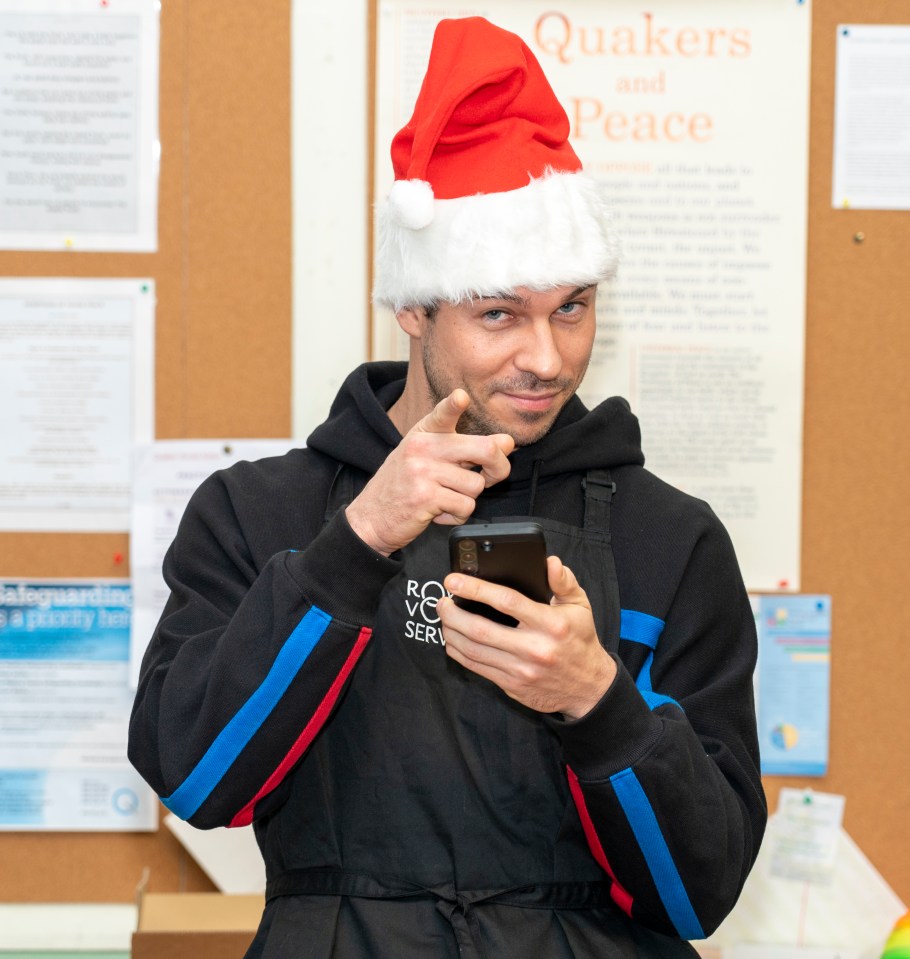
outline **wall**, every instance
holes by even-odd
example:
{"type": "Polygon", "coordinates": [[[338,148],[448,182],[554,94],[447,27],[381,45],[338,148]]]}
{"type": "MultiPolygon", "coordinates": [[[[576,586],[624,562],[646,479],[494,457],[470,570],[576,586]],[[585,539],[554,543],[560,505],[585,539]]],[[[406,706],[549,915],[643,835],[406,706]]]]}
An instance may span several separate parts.
{"type": "MultiPolygon", "coordinates": [[[[835,26],[841,22],[910,22],[908,0],[816,0],[813,13],[802,590],[832,594],[834,620],[830,772],[824,779],[767,779],[772,809],[781,785],[800,785],[847,794],[845,827],[901,897],[910,903],[910,864],[905,839],[910,805],[910,729],[905,702],[910,683],[909,632],[905,610],[910,527],[904,480],[910,472],[910,403],[904,381],[910,338],[906,306],[910,292],[910,213],[831,210],[835,26]]],[[[0,252],[0,274],[10,276],[153,276],[157,283],[157,433],[159,437],[284,436],[291,434],[292,261],[290,0],[272,0],[250,5],[211,0],[163,0],[162,21],[160,252],[150,256],[0,252]]],[[[127,901],[147,865],[152,891],[212,888],[166,829],[150,835],[0,833],[0,901],[127,901]]],[[[0,576],[123,576],[111,557],[128,549],[125,535],[0,535],[0,576]]],[[[298,323],[306,322],[305,293],[298,290],[298,323]]],[[[352,359],[363,354],[367,331],[351,350],[352,359]]],[[[364,227],[352,225],[359,245],[364,227]]]]}

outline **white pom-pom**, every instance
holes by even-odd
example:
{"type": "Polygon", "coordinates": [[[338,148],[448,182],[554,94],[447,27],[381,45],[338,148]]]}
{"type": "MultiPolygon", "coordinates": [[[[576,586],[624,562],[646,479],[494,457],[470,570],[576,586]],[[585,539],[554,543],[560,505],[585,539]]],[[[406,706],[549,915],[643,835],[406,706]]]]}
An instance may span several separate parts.
{"type": "Polygon", "coordinates": [[[393,184],[388,196],[388,208],[394,220],[404,227],[418,231],[429,225],[434,220],[434,194],[428,181],[416,180],[396,180],[393,184]]]}

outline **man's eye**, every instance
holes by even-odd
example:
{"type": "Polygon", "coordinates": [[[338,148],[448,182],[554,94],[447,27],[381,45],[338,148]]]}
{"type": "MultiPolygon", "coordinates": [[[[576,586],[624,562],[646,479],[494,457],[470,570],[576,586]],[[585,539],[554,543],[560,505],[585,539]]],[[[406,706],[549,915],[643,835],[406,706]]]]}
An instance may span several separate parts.
{"type": "Polygon", "coordinates": [[[558,308],[557,312],[563,315],[570,315],[580,310],[582,305],[577,302],[573,301],[565,304],[558,308]]]}
{"type": "Polygon", "coordinates": [[[494,321],[498,321],[504,318],[506,315],[505,311],[498,309],[492,309],[484,313],[484,318],[494,321]]]}

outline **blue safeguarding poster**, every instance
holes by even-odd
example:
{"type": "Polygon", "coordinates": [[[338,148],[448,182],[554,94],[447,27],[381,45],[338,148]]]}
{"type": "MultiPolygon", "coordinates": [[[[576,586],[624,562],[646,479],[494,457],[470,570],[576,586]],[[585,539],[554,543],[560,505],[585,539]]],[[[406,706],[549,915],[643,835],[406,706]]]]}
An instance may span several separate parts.
{"type": "Polygon", "coordinates": [[[0,830],[154,830],[157,824],[157,800],[126,759],[127,726],[134,693],[128,682],[129,637],[132,599],[130,585],[122,581],[20,581],[0,583],[0,830]]]}

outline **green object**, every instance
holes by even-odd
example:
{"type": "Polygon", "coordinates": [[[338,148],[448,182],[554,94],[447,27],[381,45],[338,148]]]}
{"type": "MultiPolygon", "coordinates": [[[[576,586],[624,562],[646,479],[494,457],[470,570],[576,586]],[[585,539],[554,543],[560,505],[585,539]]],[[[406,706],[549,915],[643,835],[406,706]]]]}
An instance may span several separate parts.
{"type": "Polygon", "coordinates": [[[886,943],[881,959],[910,959],[910,924],[908,924],[908,917],[905,917],[897,923],[886,943]]]}

